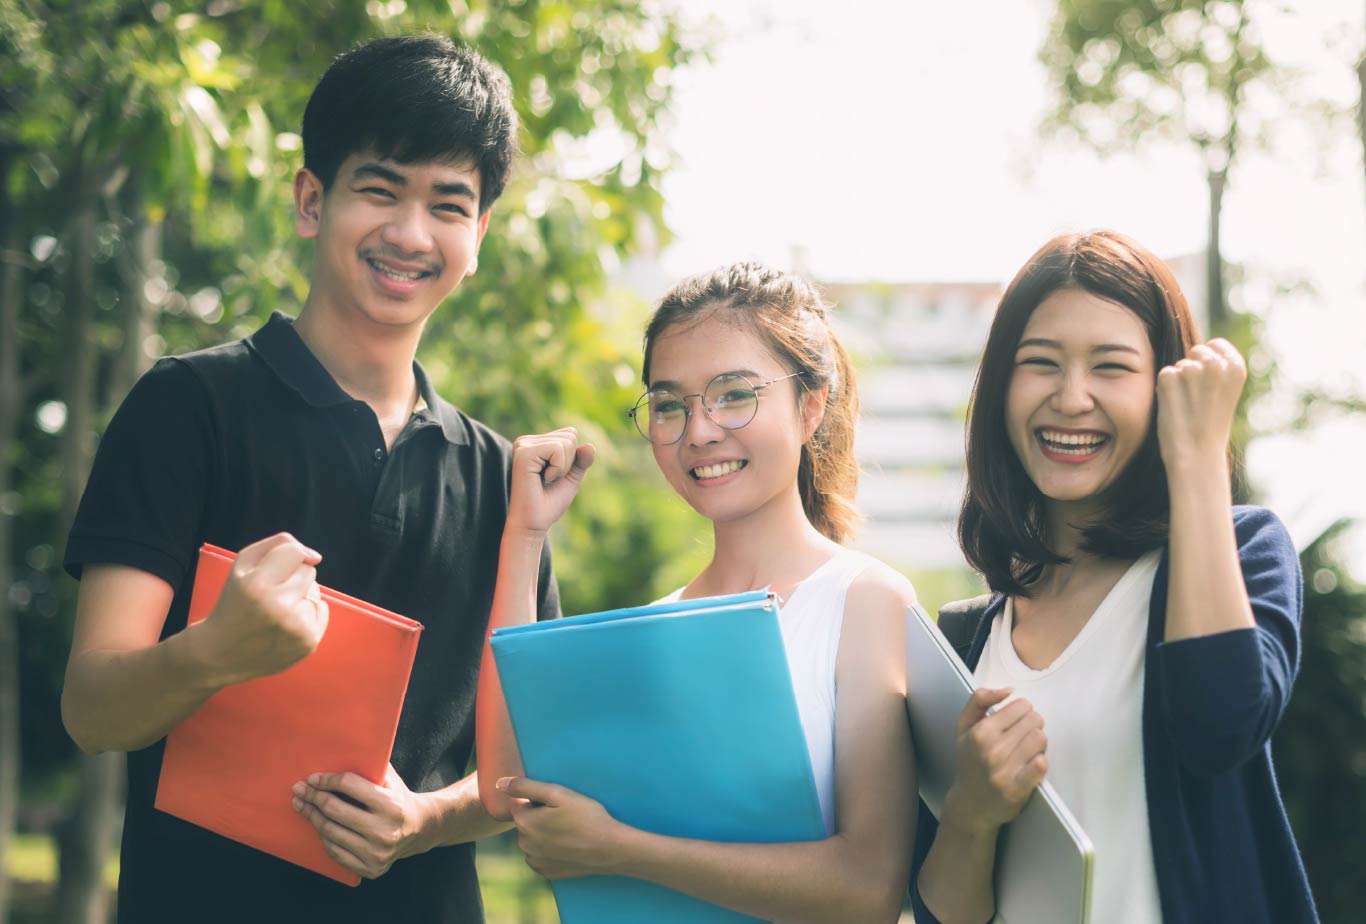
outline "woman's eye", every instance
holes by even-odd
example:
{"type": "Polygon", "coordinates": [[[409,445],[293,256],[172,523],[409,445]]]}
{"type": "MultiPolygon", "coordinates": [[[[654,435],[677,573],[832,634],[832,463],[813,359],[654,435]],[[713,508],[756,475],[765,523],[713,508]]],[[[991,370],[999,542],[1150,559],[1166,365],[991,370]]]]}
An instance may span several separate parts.
{"type": "Polygon", "coordinates": [[[1096,367],[1098,371],[1115,372],[1122,372],[1129,373],[1135,370],[1121,364],[1113,363],[1106,363],[1096,367]]]}
{"type": "Polygon", "coordinates": [[[1054,367],[1056,364],[1051,360],[1041,357],[1026,357],[1018,361],[1018,365],[1029,365],[1041,367],[1054,367]]]}

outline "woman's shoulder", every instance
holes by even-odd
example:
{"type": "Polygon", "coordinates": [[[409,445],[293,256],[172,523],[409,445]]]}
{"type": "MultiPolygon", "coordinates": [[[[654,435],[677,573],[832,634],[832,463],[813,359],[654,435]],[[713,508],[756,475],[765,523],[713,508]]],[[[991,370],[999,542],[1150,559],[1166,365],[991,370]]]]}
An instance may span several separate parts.
{"type": "Polygon", "coordinates": [[[897,615],[902,614],[906,607],[918,603],[912,582],[901,572],[878,559],[860,552],[850,552],[851,557],[858,561],[859,569],[849,586],[846,602],[846,613],[855,610],[894,610],[897,615]]]}

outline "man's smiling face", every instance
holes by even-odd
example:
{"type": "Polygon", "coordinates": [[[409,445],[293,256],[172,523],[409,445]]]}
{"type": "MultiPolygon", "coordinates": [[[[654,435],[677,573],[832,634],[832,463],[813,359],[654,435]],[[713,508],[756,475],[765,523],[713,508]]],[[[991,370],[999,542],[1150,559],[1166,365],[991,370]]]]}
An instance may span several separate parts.
{"type": "Polygon", "coordinates": [[[366,153],[351,154],[342,164],[325,194],[317,177],[304,169],[296,179],[296,222],[300,236],[317,239],[311,300],[320,296],[334,309],[346,314],[357,313],[376,324],[405,326],[422,323],[472,269],[489,215],[479,215],[480,178],[476,169],[460,162],[423,162],[403,164],[366,153]]]}

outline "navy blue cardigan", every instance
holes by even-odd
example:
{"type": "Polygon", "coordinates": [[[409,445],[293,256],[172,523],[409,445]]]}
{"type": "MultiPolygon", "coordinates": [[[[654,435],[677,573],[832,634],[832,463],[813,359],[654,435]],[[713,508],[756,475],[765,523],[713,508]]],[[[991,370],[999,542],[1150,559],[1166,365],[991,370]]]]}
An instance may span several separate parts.
{"type": "MultiPolygon", "coordinates": [[[[1257,627],[1164,643],[1170,552],[1165,552],[1155,577],[1150,604],[1142,722],[1145,780],[1151,843],[1164,924],[1211,924],[1215,922],[1302,924],[1319,921],[1307,879],[1280,797],[1272,765],[1270,739],[1287,703],[1299,661],[1299,627],[1303,598],[1298,558],[1286,530],[1274,514],[1264,508],[1238,506],[1233,513],[1240,562],[1257,627]]],[[[922,801],[920,807],[910,892],[917,924],[939,924],[919,895],[918,876],[938,825],[922,801]]],[[[986,644],[993,618],[1004,604],[1004,595],[996,594],[977,628],[967,662],[974,669],[986,644]]]]}

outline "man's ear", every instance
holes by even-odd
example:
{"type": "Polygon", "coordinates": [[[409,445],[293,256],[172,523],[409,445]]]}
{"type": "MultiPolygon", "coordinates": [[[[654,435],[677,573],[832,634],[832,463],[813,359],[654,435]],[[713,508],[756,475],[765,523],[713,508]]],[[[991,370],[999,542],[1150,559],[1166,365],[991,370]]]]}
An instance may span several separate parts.
{"type": "Polygon", "coordinates": [[[306,168],[300,168],[294,177],[293,192],[294,197],[296,230],[300,237],[307,239],[315,238],[319,232],[325,190],[321,181],[313,172],[306,168]]]}
{"type": "Polygon", "coordinates": [[[479,218],[477,226],[477,234],[475,251],[465,272],[466,277],[473,276],[477,270],[478,266],[478,252],[488,228],[491,210],[483,213],[479,218]]]}
{"type": "Polygon", "coordinates": [[[803,434],[803,442],[809,441],[823,421],[830,389],[829,383],[818,390],[805,392],[802,404],[803,434]]]}

